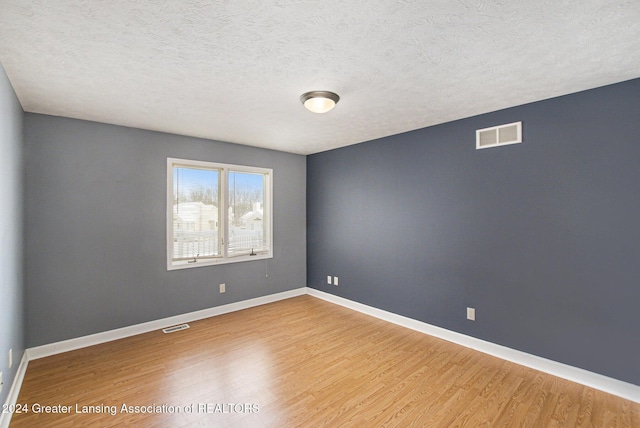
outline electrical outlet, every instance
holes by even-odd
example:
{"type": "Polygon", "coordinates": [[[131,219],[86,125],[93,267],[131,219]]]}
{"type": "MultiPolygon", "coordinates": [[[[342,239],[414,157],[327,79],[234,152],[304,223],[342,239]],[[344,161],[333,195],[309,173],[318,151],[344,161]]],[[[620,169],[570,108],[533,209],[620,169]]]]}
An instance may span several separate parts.
{"type": "Polygon", "coordinates": [[[3,384],[2,373],[0,370],[0,393],[2,392],[3,384]]]}
{"type": "Polygon", "coordinates": [[[12,349],[9,350],[8,359],[8,368],[11,368],[12,366],[12,349]]]}
{"type": "Polygon", "coordinates": [[[467,307],[467,319],[476,321],[475,320],[476,313],[475,312],[475,308],[467,307]]]}
{"type": "Polygon", "coordinates": [[[339,277],[335,276],[333,278],[333,283],[336,287],[337,286],[339,285],[338,278],[339,277]]]}
{"type": "Polygon", "coordinates": [[[332,276],[330,275],[328,276],[327,277],[327,284],[330,285],[332,284],[332,276]]]}
{"type": "Polygon", "coordinates": [[[225,283],[221,283],[219,286],[219,292],[221,293],[225,293],[226,291],[226,285],[225,283]]]}

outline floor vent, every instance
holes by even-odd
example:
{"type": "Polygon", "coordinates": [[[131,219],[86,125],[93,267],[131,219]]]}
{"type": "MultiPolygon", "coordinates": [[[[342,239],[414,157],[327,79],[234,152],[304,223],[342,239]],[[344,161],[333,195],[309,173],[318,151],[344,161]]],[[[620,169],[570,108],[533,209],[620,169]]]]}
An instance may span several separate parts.
{"type": "Polygon", "coordinates": [[[476,149],[480,149],[512,144],[521,143],[522,141],[522,122],[515,122],[513,123],[477,130],[476,131],[476,149]]]}
{"type": "Polygon", "coordinates": [[[178,325],[162,329],[163,332],[166,333],[171,333],[187,329],[189,328],[189,325],[187,324],[180,324],[182,325],[178,325]]]}

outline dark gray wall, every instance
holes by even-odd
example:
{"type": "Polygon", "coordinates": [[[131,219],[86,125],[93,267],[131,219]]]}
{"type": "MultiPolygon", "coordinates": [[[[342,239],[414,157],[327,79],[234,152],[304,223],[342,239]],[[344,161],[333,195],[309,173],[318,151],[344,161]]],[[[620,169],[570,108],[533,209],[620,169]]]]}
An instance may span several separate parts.
{"type": "Polygon", "coordinates": [[[0,64],[0,208],[0,369],[3,373],[3,386],[0,395],[0,404],[5,403],[24,350],[23,275],[22,215],[23,197],[23,175],[22,158],[23,132],[22,128],[23,112],[4,70],[0,64]],[[9,350],[13,349],[13,364],[11,369],[8,368],[9,350]]]}
{"type": "Polygon", "coordinates": [[[31,347],[302,287],[306,286],[306,214],[305,210],[306,162],[303,156],[230,144],[70,119],[33,114],[25,114],[26,200],[25,199],[27,346],[31,347]],[[166,270],[166,157],[172,157],[274,168],[274,259],[171,271],[166,270]],[[218,283],[227,284],[227,293],[219,294],[218,283]]]}
{"type": "Polygon", "coordinates": [[[640,179],[640,79],[457,121],[311,156],[307,158],[307,223],[308,283],[311,287],[471,336],[640,385],[640,337],[637,332],[640,325],[640,179]],[[524,143],[485,150],[475,150],[475,129],[523,120],[524,143]],[[477,322],[466,321],[466,306],[477,308],[477,322]],[[326,285],[326,275],[339,276],[340,287],[326,285]]]}

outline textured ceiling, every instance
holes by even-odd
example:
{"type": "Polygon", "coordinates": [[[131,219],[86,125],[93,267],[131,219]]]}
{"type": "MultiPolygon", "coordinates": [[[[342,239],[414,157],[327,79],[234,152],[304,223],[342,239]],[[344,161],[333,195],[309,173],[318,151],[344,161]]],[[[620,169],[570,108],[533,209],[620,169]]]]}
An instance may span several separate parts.
{"type": "Polygon", "coordinates": [[[309,154],[516,105],[640,77],[640,1],[572,0],[514,0],[510,1],[314,0],[136,0],[0,0],[0,59],[25,111],[77,118],[207,138],[303,154],[309,154]],[[298,97],[308,90],[332,90],[342,97],[335,109],[321,116],[304,110],[298,97]]]}

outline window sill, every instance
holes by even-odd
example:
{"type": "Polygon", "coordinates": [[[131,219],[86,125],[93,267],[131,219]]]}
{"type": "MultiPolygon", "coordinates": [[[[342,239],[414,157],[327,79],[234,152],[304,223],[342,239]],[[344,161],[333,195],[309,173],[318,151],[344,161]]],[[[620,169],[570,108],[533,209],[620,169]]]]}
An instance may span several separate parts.
{"type": "Polygon", "coordinates": [[[259,253],[252,256],[248,255],[244,255],[233,257],[222,258],[200,259],[195,262],[181,261],[178,262],[168,261],[167,271],[202,267],[220,265],[243,262],[253,261],[273,258],[272,253],[259,253]]]}

